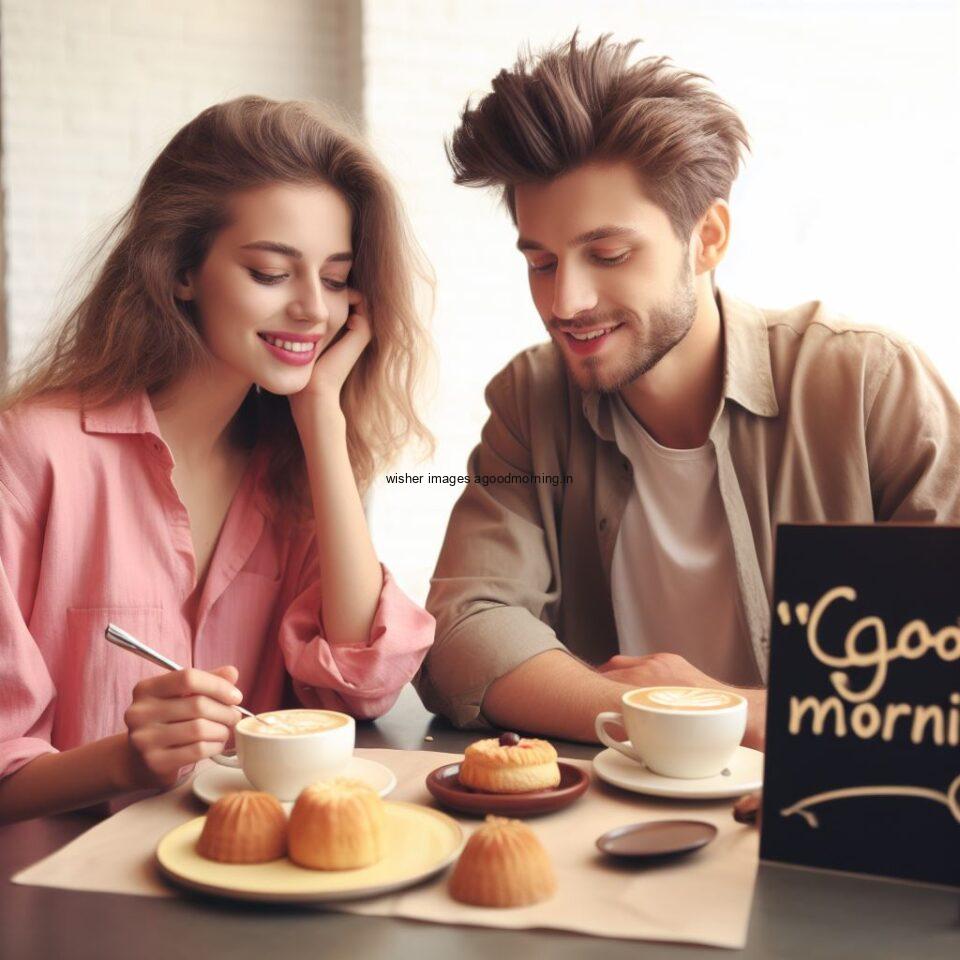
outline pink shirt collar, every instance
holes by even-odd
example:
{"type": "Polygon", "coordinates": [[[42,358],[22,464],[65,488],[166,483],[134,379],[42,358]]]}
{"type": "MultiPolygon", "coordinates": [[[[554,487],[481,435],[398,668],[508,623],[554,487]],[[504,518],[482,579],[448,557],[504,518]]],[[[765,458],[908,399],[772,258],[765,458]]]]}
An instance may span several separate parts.
{"type": "Polygon", "coordinates": [[[125,397],[111,405],[92,408],[82,405],[81,414],[82,429],[88,433],[113,434],[148,434],[160,438],[159,426],[151,403],[145,390],[140,390],[125,397]]]}
{"type": "MultiPolygon", "coordinates": [[[[172,453],[161,435],[155,412],[146,390],[138,390],[109,405],[97,407],[88,407],[81,401],[81,426],[85,433],[92,434],[137,435],[154,438],[157,453],[163,453],[171,469],[174,464],[172,453]]],[[[268,460],[266,447],[259,443],[253,450],[249,467],[253,489],[253,498],[258,511],[265,517],[270,517],[270,495],[267,487],[266,468],[268,460]]]]}

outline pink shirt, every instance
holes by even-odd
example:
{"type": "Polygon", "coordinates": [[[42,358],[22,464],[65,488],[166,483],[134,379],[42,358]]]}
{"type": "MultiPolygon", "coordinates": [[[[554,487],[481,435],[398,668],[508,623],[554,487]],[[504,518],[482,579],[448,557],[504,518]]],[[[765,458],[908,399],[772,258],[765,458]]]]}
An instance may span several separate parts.
{"type": "Polygon", "coordinates": [[[265,517],[264,452],[257,448],[226,516],[191,623],[186,606],[197,580],[187,513],[172,482],[173,457],[162,439],[147,393],[139,393],[108,409],[81,411],[30,403],[0,414],[0,777],[11,774],[39,754],[69,749],[126,730],[123,717],[136,683],[162,669],[105,641],[104,628],[111,621],[181,665],[209,669],[228,663],[236,664],[245,707],[257,713],[280,706],[287,671],[303,705],[343,710],[361,719],[385,713],[418,668],[433,639],[434,619],[403,594],[387,570],[369,640],[361,644],[329,645],[323,636],[315,538],[308,528],[285,535],[265,517]]]}

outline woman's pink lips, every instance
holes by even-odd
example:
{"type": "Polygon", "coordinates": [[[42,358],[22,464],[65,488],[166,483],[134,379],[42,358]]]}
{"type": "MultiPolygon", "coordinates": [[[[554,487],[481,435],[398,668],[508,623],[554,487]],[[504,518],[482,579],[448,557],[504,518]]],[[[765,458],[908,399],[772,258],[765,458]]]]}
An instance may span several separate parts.
{"type": "Polygon", "coordinates": [[[261,339],[267,349],[273,353],[277,358],[286,363],[293,365],[305,365],[310,363],[314,360],[316,353],[316,343],[312,349],[298,353],[293,353],[270,343],[261,337],[261,339]]]}
{"type": "Polygon", "coordinates": [[[285,340],[293,342],[311,342],[315,343],[322,339],[322,334],[300,334],[283,331],[268,331],[258,331],[258,337],[269,336],[279,340],[285,340]]]}

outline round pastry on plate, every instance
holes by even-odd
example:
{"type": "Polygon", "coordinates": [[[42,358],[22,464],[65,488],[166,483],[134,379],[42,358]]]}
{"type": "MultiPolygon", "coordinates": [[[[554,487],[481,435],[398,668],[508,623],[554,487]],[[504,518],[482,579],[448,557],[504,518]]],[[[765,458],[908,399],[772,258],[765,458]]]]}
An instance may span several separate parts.
{"type": "Polygon", "coordinates": [[[208,859],[226,863],[263,863],[283,857],[286,851],[287,839],[287,817],[279,801],[271,794],[254,791],[239,791],[225,795],[211,806],[206,816],[201,834],[197,842],[197,853],[208,859]]]}
{"type": "Polygon", "coordinates": [[[548,741],[523,738],[514,733],[506,733],[499,737],[482,740],[467,746],[459,772],[459,780],[464,786],[483,792],[512,794],[553,788],[559,785],[561,779],[556,750],[548,741]]]}
{"type": "Polygon", "coordinates": [[[323,870],[347,870],[371,866],[382,858],[384,850],[385,816],[383,802],[377,792],[361,781],[338,778],[332,781],[314,784],[301,791],[291,812],[289,826],[289,858],[300,866],[323,870]]]}
{"type": "Polygon", "coordinates": [[[454,899],[470,905],[492,907],[511,907],[528,905],[548,899],[556,891],[556,882],[549,856],[530,827],[520,821],[488,815],[484,824],[477,829],[468,840],[450,878],[449,891],[454,899]]]}

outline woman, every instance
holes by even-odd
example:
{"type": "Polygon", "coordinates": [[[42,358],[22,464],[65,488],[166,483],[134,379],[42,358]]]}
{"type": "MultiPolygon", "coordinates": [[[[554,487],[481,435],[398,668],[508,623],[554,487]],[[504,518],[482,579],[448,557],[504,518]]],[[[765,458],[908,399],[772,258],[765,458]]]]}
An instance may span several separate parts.
{"type": "Polygon", "coordinates": [[[209,108],[180,130],[155,161],[115,232],[118,238],[89,292],[4,404],[0,419],[0,821],[47,814],[176,783],[185,768],[222,750],[237,719],[240,698],[254,712],[280,707],[287,673],[300,703],[372,717],[386,711],[418,667],[433,638],[433,619],[404,596],[376,558],[361,507],[361,490],[411,435],[429,439],[410,402],[422,334],[412,304],[416,260],[395,195],[379,165],[355,137],[306,104],[245,97],[209,108]],[[188,669],[166,673],[103,640],[106,623],[113,622],[188,669]]]}

